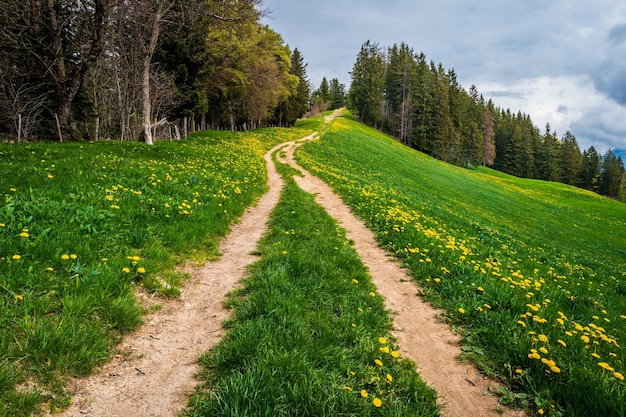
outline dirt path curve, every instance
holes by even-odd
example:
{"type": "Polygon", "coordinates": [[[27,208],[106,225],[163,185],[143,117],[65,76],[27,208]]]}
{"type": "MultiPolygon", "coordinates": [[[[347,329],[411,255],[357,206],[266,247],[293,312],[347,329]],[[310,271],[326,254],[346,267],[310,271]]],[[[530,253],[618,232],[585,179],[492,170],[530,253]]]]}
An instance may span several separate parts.
{"type": "Polygon", "coordinates": [[[355,242],[355,248],[368,269],[379,292],[384,297],[386,306],[394,313],[395,336],[398,340],[401,353],[415,362],[423,379],[436,390],[439,396],[439,402],[443,407],[443,415],[449,417],[482,417],[497,416],[520,417],[526,415],[521,411],[514,411],[500,406],[495,397],[489,394],[489,387],[496,387],[498,383],[484,377],[474,366],[458,363],[457,358],[460,353],[459,339],[446,324],[439,322],[436,317],[440,313],[415,295],[418,291],[411,279],[395,260],[379,247],[373,234],[362,221],[356,218],[328,185],[305,170],[296,163],[293,156],[296,149],[305,142],[301,141],[294,145],[289,145],[283,148],[278,159],[300,171],[305,177],[293,177],[303,190],[316,195],[315,201],[327,210],[347,232],[347,237],[355,242]]]}
{"type": "Polygon", "coordinates": [[[217,343],[222,335],[222,321],[229,317],[222,305],[227,293],[236,287],[239,281],[246,273],[246,267],[258,258],[250,254],[256,249],[258,241],[267,230],[266,226],[270,213],[279,201],[283,183],[274,166],[271,156],[283,143],[265,154],[269,180],[269,191],[252,207],[245,213],[238,224],[234,224],[230,233],[220,244],[221,258],[216,262],[208,262],[203,268],[186,268],[192,277],[183,288],[180,299],[167,302],[162,309],[146,317],[146,323],[135,332],[126,336],[118,350],[128,353],[116,356],[113,361],[104,365],[100,372],[88,378],[72,381],[70,388],[75,392],[73,404],[62,414],[54,416],[71,417],[172,417],[178,415],[186,406],[189,395],[197,384],[194,374],[200,370],[196,359],[217,343]]]}

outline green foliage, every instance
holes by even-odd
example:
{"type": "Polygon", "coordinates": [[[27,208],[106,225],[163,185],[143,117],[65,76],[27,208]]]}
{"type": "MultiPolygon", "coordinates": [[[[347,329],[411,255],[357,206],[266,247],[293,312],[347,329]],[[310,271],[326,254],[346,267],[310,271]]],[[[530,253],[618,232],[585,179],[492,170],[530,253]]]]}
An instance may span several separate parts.
{"type": "Polygon", "coordinates": [[[398,358],[393,341],[387,337],[391,329],[391,320],[363,265],[341,229],[313,200],[312,196],[303,192],[289,178],[280,203],[272,215],[269,233],[261,242],[259,251],[263,258],[250,268],[250,277],[244,280],[244,288],[232,295],[229,305],[234,306],[233,317],[227,322],[228,332],[218,346],[202,358],[204,384],[190,401],[191,409],[185,413],[189,416],[229,416],[238,415],[261,416],[323,415],[344,416],[438,416],[434,392],[416,376],[414,363],[398,358]]]}
{"type": "Polygon", "coordinates": [[[596,416],[620,416],[626,414],[625,353],[621,347],[626,341],[626,302],[621,294],[626,280],[626,208],[623,204],[565,185],[517,178],[485,168],[466,170],[451,166],[410,150],[370,129],[344,118],[336,120],[321,140],[304,145],[296,155],[303,166],[329,183],[343,199],[377,234],[380,244],[403,260],[432,303],[445,309],[447,319],[462,331],[468,359],[477,361],[485,372],[497,375],[512,385],[514,393],[504,395],[504,401],[518,403],[528,397],[531,409],[549,415],[596,416]]]}
{"type": "Polygon", "coordinates": [[[349,99],[351,108],[355,110],[360,121],[376,126],[381,122],[381,104],[383,99],[384,83],[384,74],[385,68],[383,55],[378,44],[368,41],[362,45],[351,73],[352,81],[349,93],[349,99]]]}
{"type": "Polygon", "coordinates": [[[185,277],[174,269],[185,257],[205,258],[216,255],[218,239],[228,232],[229,226],[266,189],[265,151],[280,141],[302,137],[308,130],[264,130],[243,134],[220,132],[199,135],[188,141],[158,143],[152,147],[137,143],[114,143],[108,142],[0,146],[0,318],[0,398],[5,407],[0,407],[0,416],[31,415],[39,402],[48,401],[52,407],[61,406],[67,397],[64,382],[68,376],[84,376],[108,358],[120,335],[133,329],[140,323],[142,310],[134,295],[138,287],[170,297],[176,296],[185,277]]]}

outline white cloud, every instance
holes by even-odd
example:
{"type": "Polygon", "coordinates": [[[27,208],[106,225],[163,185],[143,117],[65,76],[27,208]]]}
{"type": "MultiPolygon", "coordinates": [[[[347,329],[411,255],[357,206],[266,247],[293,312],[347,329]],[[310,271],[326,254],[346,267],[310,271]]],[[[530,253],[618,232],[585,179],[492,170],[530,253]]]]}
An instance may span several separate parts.
{"type": "Polygon", "coordinates": [[[495,104],[504,109],[510,108],[514,112],[521,111],[529,115],[535,124],[543,132],[547,122],[560,137],[568,130],[576,136],[582,150],[594,145],[600,152],[605,152],[609,147],[623,149],[626,145],[626,109],[596,89],[592,79],[586,75],[579,76],[565,76],[528,78],[509,83],[484,82],[476,84],[478,89],[486,99],[492,98],[495,104]]]}

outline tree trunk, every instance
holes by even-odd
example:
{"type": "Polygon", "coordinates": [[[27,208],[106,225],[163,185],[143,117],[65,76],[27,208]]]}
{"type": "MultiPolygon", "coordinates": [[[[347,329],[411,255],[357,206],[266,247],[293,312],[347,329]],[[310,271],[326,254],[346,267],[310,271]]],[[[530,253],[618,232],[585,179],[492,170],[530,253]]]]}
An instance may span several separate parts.
{"type": "Polygon", "coordinates": [[[160,32],[160,27],[162,18],[165,8],[165,1],[161,1],[158,5],[157,11],[155,12],[150,34],[150,40],[144,53],[142,69],[142,128],[145,142],[150,145],[154,144],[151,129],[151,113],[150,88],[150,67],[153,55],[156,48],[160,32]]]}
{"type": "Polygon", "coordinates": [[[22,122],[22,117],[21,113],[19,113],[18,118],[18,144],[22,143],[21,142],[21,138],[22,122]]]}
{"type": "Polygon", "coordinates": [[[142,76],[142,129],[145,143],[151,145],[153,144],[153,140],[151,126],[151,112],[150,89],[150,66],[152,54],[146,54],[143,61],[142,76]]]}

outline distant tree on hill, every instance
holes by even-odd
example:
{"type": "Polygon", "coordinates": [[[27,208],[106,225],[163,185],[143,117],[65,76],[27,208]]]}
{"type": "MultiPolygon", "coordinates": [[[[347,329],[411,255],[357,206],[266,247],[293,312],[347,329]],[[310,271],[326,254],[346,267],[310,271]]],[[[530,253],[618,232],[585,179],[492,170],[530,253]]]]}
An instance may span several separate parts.
{"type": "Polygon", "coordinates": [[[613,150],[609,149],[603,158],[603,160],[599,184],[599,189],[601,194],[613,197],[618,197],[623,191],[624,186],[623,182],[624,170],[624,165],[621,157],[617,157],[613,150]]]}
{"type": "Polygon", "coordinates": [[[330,94],[330,103],[329,110],[332,110],[344,107],[346,99],[346,86],[339,82],[338,78],[333,78],[330,82],[329,88],[330,94]]]}
{"type": "Polygon", "coordinates": [[[581,181],[580,186],[585,189],[594,191],[598,191],[602,162],[602,158],[592,145],[588,150],[583,151],[582,158],[581,174],[580,179],[581,181]]]}
{"type": "Polygon", "coordinates": [[[561,141],[561,148],[560,169],[561,175],[560,182],[577,186],[581,184],[582,159],[582,155],[575,137],[567,130],[561,141]]]}
{"type": "Polygon", "coordinates": [[[273,114],[272,123],[280,126],[289,125],[293,125],[297,119],[303,116],[309,108],[310,85],[306,72],[306,65],[299,50],[295,48],[291,56],[291,74],[297,78],[297,85],[283,98],[275,109],[273,114]]]}
{"type": "Polygon", "coordinates": [[[483,166],[492,166],[494,163],[496,149],[494,142],[495,131],[494,133],[495,124],[493,119],[492,106],[491,100],[484,109],[483,123],[481,127],[483,136],[482,157],[482,162],[483,166]]]}
{"type": "Polygon", "coordinates": [[[356,61],[351,72],[352,82],[349,93],[349,99],[351,106],[357,113],[359,120],[368,124],[379,127],[381,120],[381,108],[384,97],[384,75],[385,67],[383,55],[378,44],[367,41],[361,48],[356,61]]]}

